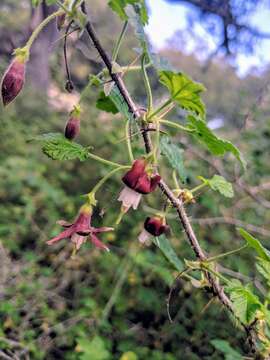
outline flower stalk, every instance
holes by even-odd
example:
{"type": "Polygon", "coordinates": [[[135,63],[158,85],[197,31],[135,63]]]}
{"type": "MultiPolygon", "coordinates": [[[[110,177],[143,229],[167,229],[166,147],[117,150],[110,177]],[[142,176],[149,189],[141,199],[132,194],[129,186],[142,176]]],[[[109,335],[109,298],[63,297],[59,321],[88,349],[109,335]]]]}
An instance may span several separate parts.
{"type": "Polygon", "coordinates": [[[50,15],[40,23],[37,27],[33,32],[27,42],[24,48],[22,48],[29,52],[31,47],[38,36],[45,26],[51,21],[61,15],[65,14],[65,11],[61,9],[55,12],[50,15]]]}
{"type": "Polygon", "coordinates": [[[109,179],[116,173],[119,171],[128,169],[131,167],[129,166],[118,166],[118,167],[114,169],[105,175],[95,186],[86,196],[88,197],[88,200],[90,204],[95,206],[97,202],[95,196],[96,192],[102,187],[105,182],[109,179]]]}
{"type": "MultiPolygon", "coordinates": [[[[147,74],[146,67],[146,56],[148,56],[144,53],[142,56],[141,61],[141,68],[145,86],[146,91],[147,95],[147,115],[151,115],[153,108],[153,99],[151,87],[149,79],[147,74]]],[[[147,118],[148,120],[148,117],[147,118]]]]}
{"type": "Polygon", "coordinates": [[[124,23],[123,27],[120,34],[115,46],[113,50],[112,57],[112,62],[115,62],[117,58],[121,45],[127,29],[128,25],[128,21],[126,20],[124,23]]]}

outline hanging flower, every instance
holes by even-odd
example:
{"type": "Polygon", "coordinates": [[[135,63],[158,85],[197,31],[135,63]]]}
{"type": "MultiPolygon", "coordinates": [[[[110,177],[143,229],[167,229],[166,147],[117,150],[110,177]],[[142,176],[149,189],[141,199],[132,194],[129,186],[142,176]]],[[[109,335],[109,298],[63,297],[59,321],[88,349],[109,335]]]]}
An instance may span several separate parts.
{"type": "Polygon", "coordinates": [[[11,63],[4,75],[1,84],[1,92],[3,105],[6,106],[16,98],[22,89],[24,85],[25,81],[25,58],[20,56],[16,56],[11,63]]]}
{"type": "Polygon", "coordinates": [[[78,105],[73,107],[75,108],[71,111],[69,119],[66,124],[65,129],[65,137],[70,140],[72,140],[79,135],[80,129],[80,116],[81,110],[79,106],[78,105]]]}
{"type": "Polygon", "coordinates": [[[89,237],[94,246],[103,250],[109,251],[109,248],[99,240],[96,234],[103,232],[112,231],[114,228],[106,227],[96,228],[91,226],[92,208],[90,205],[86,204],[81,207],[81,208],[77,217],[73,223],[69,223],[63,220],[58,221],[57,223],[66,229],[58,235],[47,242],[48,245],[52,245],[57,242],[61,240],[66,238],[70,238],[77,251],[81,246],[82,244],[86,242],[87,238],[89,237]]]}
{"type": "Polygon", "coordinates": [[[135,211],[139,204],[142,195],[147,194],[153,192],[156,188],[161,178],[159,175],[153,175],[149,174],[146,170],[147,163],[145,159],[141,158],[142,159],[135,160],[133,164],[131,169],[126,173],[122,179],[125,185],[124,189],[120,193],[118,200],[122,202],[122,207],[125,213],[131,206],[135,211]]]}
{"type": "Polygon", "coordinates": [[[144,228],[140,234],[138,238],[140,242],[144,244],[148,242],[148,239],[152,236],[157,237],[165,233],[169,228],[164,217],[159,216],[155,216],[153,217],[147,217],[147,218],[144,223],[144,228]]]}

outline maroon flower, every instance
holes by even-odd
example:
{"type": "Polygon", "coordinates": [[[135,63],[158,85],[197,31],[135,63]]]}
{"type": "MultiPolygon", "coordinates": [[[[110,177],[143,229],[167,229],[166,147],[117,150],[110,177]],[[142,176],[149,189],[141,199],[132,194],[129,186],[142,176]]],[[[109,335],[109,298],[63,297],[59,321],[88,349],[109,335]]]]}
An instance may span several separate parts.
{"type": "Polygon", "coordinates": [[[80,115],[81,111],[79,106],[75,106],[73,110],[70,114],[70,117],[66,124],[65,129],[65,137],[68,139],[72,140],[77,136],[79,135],[80,129],[80,115]]]}
{"type": "Polygon", "coordinates": [[[46,242],[49,246],[61,240],[66,238],[70,238],[75,245],[77,251],[81,246],[87,239],[89,235],[91,240],[95,247],[105,250],[109,251],[108,247],[99,240],[96,235],[98,233],[105,232],[113,230],[113,228],[106,227],[96,228],[91,226],[92,208],[90,205],[86,204],[81,207],[81,208],[77,217],[73,223],[69,223],[63,220],[58,221],[57,223],[66,229],[57,236],[46,242]]]}
{"type": "Polygon", "coordinates": [[[134,161],[132,168],[123,176],[122,180],[126,186],[124,188],[121,192],[119,196],[118,200],[122,202],[122,206],[126,212],[132,206],[134,210],[138,207],[142,194],[147,194],[153,192],[156,188],[159,182],[161,177],[158,175],[153,175],[149,174],[146,170],[147,164],[146,160],[142,158],[134,161]]]}
{"type": "Polygon", "coordinates": [[[25,80],[25,62],[22,58],[17,56],[13,60],[4,75],[2,81],[1,85],[1,89],[2,99],[4,106],[6,106],[15,99],[20,92],[23,87],[25,80]]]}
{"type": "Polygon", "coordinates": [[[147,218],[144,223],[144,228],[142,232],[140,233],[139,238],[138,238],[141,243],[146,243],[150,236],[151,236],[157,237],[165,233],[169,228],[164,217],[159,216],[156,216],[152,217],[147,217],[147,218]]]}

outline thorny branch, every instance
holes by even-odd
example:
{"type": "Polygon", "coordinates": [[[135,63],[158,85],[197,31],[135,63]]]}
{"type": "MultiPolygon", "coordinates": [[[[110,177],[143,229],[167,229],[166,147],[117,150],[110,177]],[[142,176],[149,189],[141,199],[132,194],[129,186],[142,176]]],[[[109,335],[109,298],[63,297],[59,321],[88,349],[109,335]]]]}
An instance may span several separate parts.
{"type": "MultiPolygon", "coordinates": [[[[112,79],[115,83],[135,120],[140,119],[141,115],[140,107],[136,105],[129,93],[120,74],[118,73],[112,73],[112,63],[108,55],[101,44],[99,38],[98,38],[91,22],[88,17],[85,27],[86,31],[107,68],[112,79]]],[[[165,197],[169,200],[171,204],[176,210],[180,221],[190,244],[198,260],[203,261],[207,260],[205,253],[201,247],[189,220],[181,199],[177,198],[163,179],[160,180],[159,187],[165,197]]],[[[209,282],[213,295],[217,297],[222,305],[224,306],[236,317],[233,310],[231,301],[224,292],[223,288],[211,273],[207,272],[205,274],[209,282]]],[[[241,324],[246,332],[248,341],[252,352],[256,352],[256,338],[253,326],[248,326],[244,324],[237,319],[241,324]]],[[[150,153],[152,150],[152,144],[150,135],[148,131],[147,125],[144,125],[142,130],[142,135],[145,147],[146,153],[150,153]]],[[[87,14],[85,3],[83,2],[81,6],[82,11],[86,16],[87,14]]]]}

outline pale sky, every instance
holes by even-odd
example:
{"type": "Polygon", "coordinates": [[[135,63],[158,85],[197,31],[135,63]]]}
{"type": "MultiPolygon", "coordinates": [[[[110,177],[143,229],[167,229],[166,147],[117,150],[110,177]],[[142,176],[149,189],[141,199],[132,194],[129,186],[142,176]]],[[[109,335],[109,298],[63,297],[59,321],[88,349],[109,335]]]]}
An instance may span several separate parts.
{"type": "MultiPolygon", "coordinates": [[[[162,49],[177,30],[184,29],[186,24],[185,16],[191,9],[185,5],[177,4],[171,4],[163,0],[146,0],[150,9],[150,20],[146,30],[153,44],[156,49],[162,49]]],[[[244,54],[237,57],[238,73],[243,76],[252,66],[256,66],[262,69],[266,65],[270,62],[270,39],[264,39],[256,47],[255,53],[252,56],[244,54]]],[[[259,6],[252,18],[252,24],[256,25],[261,30],[270,33],[270,10],[263,7],[264,6],[259,6]]],[[[210,50],[215,48],[215,42],[204,29],[200,24],[197,24],[194,31],[204,38],[207,42],[210,50]]],[[[187,50],[191,52],[195,44],[191,40],[187,50]]]]}

